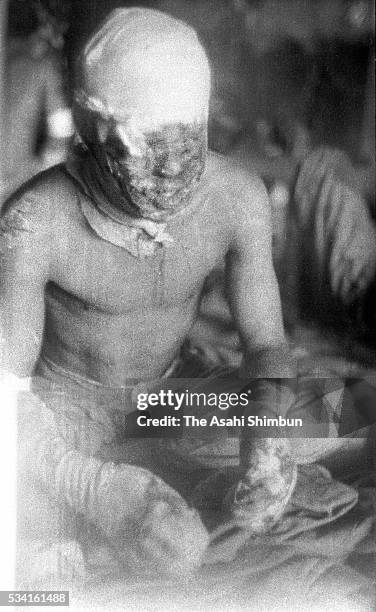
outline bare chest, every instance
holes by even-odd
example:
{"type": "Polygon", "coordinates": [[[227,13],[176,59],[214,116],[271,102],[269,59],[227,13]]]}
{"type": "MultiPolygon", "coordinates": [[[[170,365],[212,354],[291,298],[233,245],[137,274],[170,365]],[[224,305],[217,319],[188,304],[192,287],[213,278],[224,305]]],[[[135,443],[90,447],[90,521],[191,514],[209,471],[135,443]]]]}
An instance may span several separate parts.
{"type": "Polygon", "coordinates": [[[123,314],[136,311],[170,307],[189,300],[200,292],[206,277],[222,261],[224,254],[223,241],[214,228],[201,223],[197,220],[186,227],[180,225],[174,229],[172,244],[167,247],[157,247],[154,255],[143,258],[134,257],[125,249],[114,245],[100,238],[84,226],[75,236],[70,236],[65,250],[64,265],[60,266],[54,279],[59,287],[87,307],[114,314],[123,314]]]}

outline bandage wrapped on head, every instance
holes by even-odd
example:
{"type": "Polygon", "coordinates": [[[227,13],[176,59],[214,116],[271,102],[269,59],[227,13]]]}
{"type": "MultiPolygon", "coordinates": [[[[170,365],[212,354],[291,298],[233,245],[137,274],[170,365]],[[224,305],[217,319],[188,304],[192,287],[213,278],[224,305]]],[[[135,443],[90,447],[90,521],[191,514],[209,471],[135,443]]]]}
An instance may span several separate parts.
{"type": "MultiPolygon", "coordinates": [[[[124,122],[131,121],[146,130],[153,130],[165,124],[176,122],[192,122],[207,118],[210,84],[210,75],[207,57],[194,31],[187,25],[165,14],[151,9],[132,8],[115,10],[86,46],[79,59],[77,69],[75,100],[80,107],[94,111],[106,118],[114,118],[124,122]],[[182,107],[182,98],[185,103],[182,107]]],[[[79,125],[79,129],[85,131],[85,125],[79,125]]]]}
{"type": "MultiPolygon", "coordinates": [[[[83,168],[86,182],[100,202],[102,194],[112,206],[112,211],[107,208],[104,212],[122,224],[123,219],[115,214],[117,210],[136,218],[144,217],[163,222],[165,216],[157,210],[164,209],[173,213],[185,207],[201,176],[205,163],[210,82],[210,72],[207,57],[194,31],[187,25],[167,15],[151,9],[132,8],[115,10],[82,51],[77,63],[74,109],[74,117],[77,130],[89,153],[90,166],[83,168]],[[172,136],[166,140],[177,144],[175,152],[185,164],[178,181],[169,183],[152,170],[165,153],[163,146],[150,146],[150,135],[157,134],[169,127],[177,129],[177,139],[172,136]],[[113,145],[115,141],[120,142],[120,148],[113,145]]],[[[170,145],[170,153],[174,151],[174,144],[170,145]]]]}

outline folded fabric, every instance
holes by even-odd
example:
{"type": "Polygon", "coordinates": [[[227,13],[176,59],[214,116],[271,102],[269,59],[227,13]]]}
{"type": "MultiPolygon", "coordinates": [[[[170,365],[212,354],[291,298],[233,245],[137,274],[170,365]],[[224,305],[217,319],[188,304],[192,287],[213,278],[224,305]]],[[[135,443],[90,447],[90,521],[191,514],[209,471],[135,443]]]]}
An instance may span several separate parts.
{"type": "Polygon", "coordinates": [[[297,224],[297,250],[300,244],[303,250],[298,258],[301,272],[299,292],[302,297],[302,313],[317,319],[318,314],[326,324],[331,314],[333,321],[338,317],[339,307],[344,307],[344,315],[349,306],[362,298],[366,290],[374,280],[376,267],[376,230],[365,201],[357,188],[353,178],[354,170],[349,159],[343,152],[325,147],[319,147],[311,152],[301,164],[295,188],[293,213],[297,224]]]}

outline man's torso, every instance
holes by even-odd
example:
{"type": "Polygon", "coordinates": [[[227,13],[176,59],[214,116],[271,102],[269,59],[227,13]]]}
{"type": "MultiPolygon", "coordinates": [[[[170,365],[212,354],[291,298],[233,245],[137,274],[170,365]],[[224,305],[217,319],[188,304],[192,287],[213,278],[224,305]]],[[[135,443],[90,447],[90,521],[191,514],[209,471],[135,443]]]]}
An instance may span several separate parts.
{"type": "MultiPolygon", "coordinates": [[[[197,201],[182,215],[171,221],[166,228],[174,241],[167,247],[157,247],[154,255],[143,258],[134,257],[126,250],[102,239],[90,228],[81,210],[80,199],[86,197],[75,183],[58,167],[39,181],[44,199],[49,201],[52,228],[50,232],[52,265],[45,293],[45,323],[41,354],[65,369],[106,385],[121,386],[129,379],[151,379],[163,375],[177,354],[195,318],[201,291],[208,274],[223,263],[231,241],[233,216],[227,213],[237,200],[232,188],[232,179],[236,182],[236,174],[232,177],[232,168],[221,159],[211,161],[195,197],[197,201]]],[[[32,192],[33,198],[38,198],[38,180],[32,192]]]]}

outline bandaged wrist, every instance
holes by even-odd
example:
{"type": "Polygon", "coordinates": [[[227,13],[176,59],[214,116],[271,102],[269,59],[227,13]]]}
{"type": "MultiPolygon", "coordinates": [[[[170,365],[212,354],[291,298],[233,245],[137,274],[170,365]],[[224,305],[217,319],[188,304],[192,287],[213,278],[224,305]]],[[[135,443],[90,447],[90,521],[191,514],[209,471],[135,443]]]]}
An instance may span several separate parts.
{"type": "Polygon", "coordinates": [[[153,480],[159,480],[149,472],[139,467],[122,464],[118,466],[110,462],[104,462],[94,457],[87,456],[78,451],[67,446],[64,440],[57,435],[55,438],[43,437],[34,448],[33,457],[37,471],[37,475],[46,488],[48,492],[54,499],[67,504],[76,512],[82,514],[85,518],[94,523],[108,535],[115,529],[117,523],[126,516],[134,516],[142,514],[142,504],[145,500],[146,489],[150,492],[153,487],[153,480]]]}
{"type": "Polygon", "coordinates": [[[128,566],[144,570],[147,565],[150,571],[171,575],[187,575],[198,566],[208,543],[208,535],[197,513],[191,509],[180,495],[150,471],[136,466],[102,461],[92,456],[88,456],[75,449],[65,437],[66,430],[56,413],[51,410],[34,394],[26,393],[20,408],[19,433],[19,461],[24,475],[29,478],[53,500],[61,504],[67,504],[76,513],[82,515],[84,519],[95,525],[128,566]]]}
{"type": "Polygon", "coordinates": [[[97,511],[96,497],[98,485],[103,464],[104,463],[92,457],[86,457],[74,449],[64,453],[55,469],[50,482],[53,491],[57,497],[68,504],[75,512],[83,514],[88,519],[95,522],[97,511]]]}
{"type": "Polygon", "coordinates": [[[86,456],[75,449],[64,436],[64,432],[59,425],[57,415],[44,404],[38,396],[33,393],[28,392],[20,394],[18,406],[19,447],[18,452],[20,469],[29,478],[37,482],[46,492],[50,496],[57,501],[67,503],[77,512],[92,515],[90,507],[99,473],[104,463],[94,458],[86,456]]]}
{"type": "MultiPolygon", "coordinates": [[[[54,479],[55,493],[76,511],[95,524],[106,535],[109,540],[116,540],[117,534],[123,538],[127,536],[128,529],[132,530],[136,522],[142,521],[142,517],[148,509],[148,504],[159,499],[172,505],[180,502],[179,496],[160,479],[150,472],[140,467],[124,464],[117,465],[111,462],[102,462],[92,457],[87,457],[76,451],[72,450],[64,454],[55,470],[54,479]]],[[[133,533],[128,533],[131,538],[133,533]]]]}

